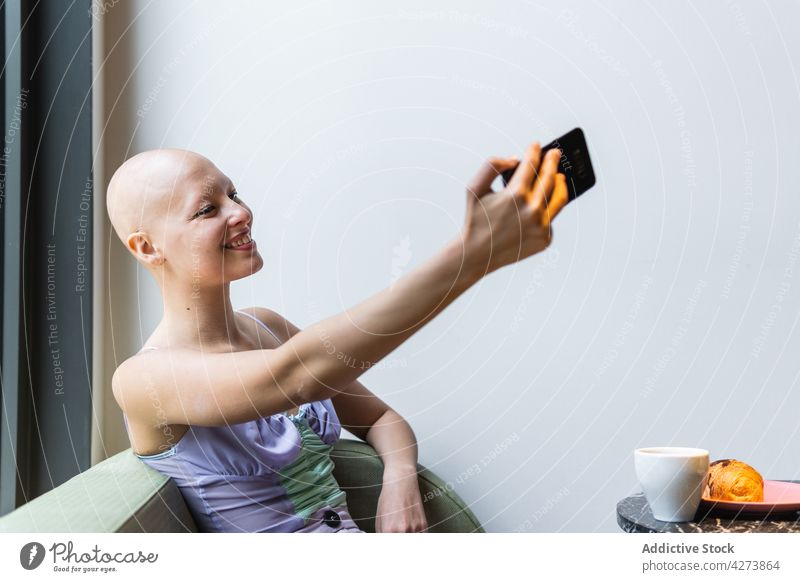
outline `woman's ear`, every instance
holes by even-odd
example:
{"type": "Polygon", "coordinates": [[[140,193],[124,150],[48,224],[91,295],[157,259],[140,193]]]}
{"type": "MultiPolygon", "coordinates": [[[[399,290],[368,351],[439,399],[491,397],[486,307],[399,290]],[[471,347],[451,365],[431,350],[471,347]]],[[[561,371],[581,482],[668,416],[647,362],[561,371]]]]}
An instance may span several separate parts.
{"type": "Polygon", "coordinates": [[[130,251],[140,260],[153,265],[161,265],[165,260],[160,250],[151,244],[148,233],[140,231],[129,234],[127,241],[127,245],[130,251]]]}

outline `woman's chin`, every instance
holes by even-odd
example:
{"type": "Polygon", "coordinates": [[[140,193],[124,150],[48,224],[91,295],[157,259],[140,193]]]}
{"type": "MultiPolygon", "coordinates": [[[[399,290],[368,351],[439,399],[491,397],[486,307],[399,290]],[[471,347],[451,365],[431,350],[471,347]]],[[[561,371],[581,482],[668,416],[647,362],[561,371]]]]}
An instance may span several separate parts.
{"type": "MultiPolygon", "coordinates": [[[[264,265],[263,258],[257,254],[249,261],[249,269],[248,265],[244,264],[236,269],[235,272],[232,272],[229,281],[232,281],[242,279],[254,274],[262,269],[264,265]]],[[[247,261],[242,261],[242,263],[248,263],[247,261]]]]}

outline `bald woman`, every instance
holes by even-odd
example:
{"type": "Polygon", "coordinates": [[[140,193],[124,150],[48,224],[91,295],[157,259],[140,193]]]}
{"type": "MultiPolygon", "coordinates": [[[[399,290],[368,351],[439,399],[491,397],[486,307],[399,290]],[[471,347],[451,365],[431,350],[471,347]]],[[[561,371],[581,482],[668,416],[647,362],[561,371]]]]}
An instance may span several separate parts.
{"type": "Polygon", "coordinates": [[[123,412],[133,452],[144,463],[174,479],[202,532],[361,532],[347,510],[346,497],[332,476],[331,450],[343,427],[375,448],[385,464],[375,524],[377,532],[422,532],[428,528],[416,476],[417,444],[413,431],[402,417],[356,379],[399,346],[485,275],[546,249],[552,238],[551,222],[567,202],[566,178],[557,172],[560,151],[552,150],[541,160],[541,148],[535,141],[520,159],[488,158],[468,187],[466,220],[462,231],[431,258],[386,289],[350,309],[301,330],[275,311],[259,306],[234,311],[229,297],[230,283],[259,271],[264,264],[252,231],[254,216],[232,181],[207,158],[185,150],[165,149],[142,152],[126,161],[113,176],[107,192],[107,209],[115,231],[128,250],[157,280],[163,299],[163,318],[140,351],[122,363],[113,374],[113,394],[123,412]],[[506,189],[494,193],[491,185],[499,173],[517,167],[506,189]]]}

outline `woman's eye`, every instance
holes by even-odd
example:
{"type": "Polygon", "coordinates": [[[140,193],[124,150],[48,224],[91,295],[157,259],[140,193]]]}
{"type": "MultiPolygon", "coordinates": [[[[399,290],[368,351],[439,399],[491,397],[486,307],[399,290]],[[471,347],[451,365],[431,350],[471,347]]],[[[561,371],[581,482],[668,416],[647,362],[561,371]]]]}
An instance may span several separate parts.
{"type": "MultiPolygon", "coordinates": [[[[197,217],[203,216],[207,214],[215,208],[214,205],[206,207],[197,213],[197,217]]],[[[229,198],[237,200],[237,202],[240,201],[238,193],[234,191],[228,195],[229,198]]]]}

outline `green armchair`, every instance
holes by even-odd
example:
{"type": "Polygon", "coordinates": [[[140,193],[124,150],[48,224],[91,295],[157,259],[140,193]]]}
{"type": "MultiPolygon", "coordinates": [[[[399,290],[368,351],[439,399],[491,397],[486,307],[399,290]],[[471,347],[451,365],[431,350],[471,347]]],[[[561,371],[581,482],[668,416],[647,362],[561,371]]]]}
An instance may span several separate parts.
{"type": "MultiPolygon", "coordinates": [[[[128,449],[115,455],[0,518],[0,532],[197,532],[197,527],[177,487],[171,479],[145,465],[128,449]]],[[[335,464],[334,474],[341,487],[346,491],[349,512],[362,530],[374,533],[374,517],[381,486],[383,466],[379,457],[372,447],[361,441],[340,439],[331,454],[335,464]]],[[[430,532],[485,532],[478,520],[450,486],[424,467],[419,466],[419,484],[430,532]]]]}

